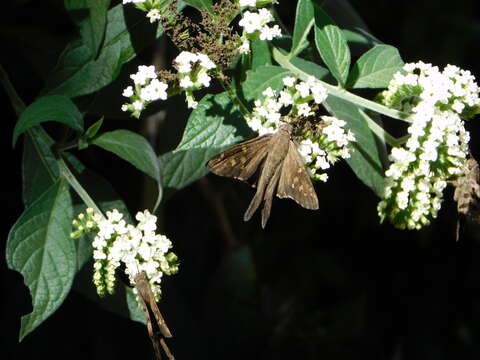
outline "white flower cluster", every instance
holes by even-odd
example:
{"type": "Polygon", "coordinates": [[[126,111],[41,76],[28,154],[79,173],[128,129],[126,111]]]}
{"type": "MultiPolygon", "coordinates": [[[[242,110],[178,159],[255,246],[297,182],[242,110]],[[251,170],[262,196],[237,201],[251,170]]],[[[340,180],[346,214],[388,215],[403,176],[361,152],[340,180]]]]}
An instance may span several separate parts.
{"type": "Polygon", "coordinates": [[[346,122],[331,116],[322,116],[321,132],[320,136],[314,137],[306,135],[307,138],[303,140],[299,143],[298,149],[311,173],[311,175],[314,179],[326,182],[329,176],[324,172],[339,159],[345,159],[350,158],[351,152],[350,143],[356,141],[354,134],[349,130],[344,129],[346,122]]]}
{"type": "Polygon", "coordinates": [[[178,72],[179,87],[185,90],[187,102],[189,108],[196,108],[197,104],[193,96],[193,91],[210,86],[211,78],[208,74],[208,71],[213,69],[217,66],[207,55],[199,53],[197,54],[186,51],[182,51],[174,60],[173,63],[178,72]]]}
{"type": "MultiPolygon", "coordinates": [[[[248,125],[255,131],[262,135],[276,132],[282,122],[289,122],[291,118],[299,119],[314,115],[312,105],[321,104],[327,97],[327,90],[316,78],[310,77],[305,81],[301,81],[293,77],[285,77],[283,80],[284,88],[278,92],[268,87],[263,93],[264,99],[255,101],[252,116],[246,119],[248,125]],[[287,115],[281,115],[284,109],[289,109],[287,115]]],[[[329,178],[324,172],[339,158],[348,158],[350,154],[349,144],[356,140],[352,132],[344,129],[346,122],[329,116],[323,116],[322,120],[318,126],[321,130],[319,134],[304,133],[299,135],[304,139],[299,143],[298,149],[311,173],[313,179],[325,181],[329,178]]]]}
{"type": "Polygon", "coordinates": [[[171,241],[163,235],[156,234],[156,216],[150,214],[147,210],[137,213],[136,218],[138,222],[136,227],[125,222],[123,215],[115,209],[106,213],[107,219],[89,208],[85,214],[81,214],[73,223],[77,228],[76,232],[72,233],[72,237],[77,237],[87,232],[92,231],[96,233],[93,243],[94,272],[93,279],[99,295],[113,294],[115,286],[115,271],[123,263],[125,267],[125,272],[129,277],[131,285],[135,285],[135,276],[139,273],[144,272],[158,301],[161,293],[160,282],[164,273],[170,275],[178,272],[177,256],[169,251],[172,246],[171,241]]]}
{"type": "Polygon", "coordinates": [[[404,65],[403,71],[395,74],[388,87],[385,91],[381,93],[380,99],[386,105],[395,109],[409,113],[413,111],[416,106],[421,103],[423,108],[427,108],[428,106],[435,107],[443,111],[450,110],[458,114],[461,118],[467,119],[479,112],[480,103],[479,92],[479,88],[474,77],[469,71],[461,69],[453,65],[447,65],[442,72],[437,66],[420,62],[416,63],[409,63],[404,65]]]}
{"type": "Polygon", "coordinates": [[[436,217],[441,205],[447,181],[452,180],[461,173],[461,168],[468,153],[469,133],[465,130],[463,117],[477,112],[480,101],[478,95],[479,89],[470,73],[449,64],[442,73],[435,67],[421,62],[416,64],[405,64],[403,75],[397,72],[386,91],[380,95],[385,105],[410,112],[412,121],[408,129],[409,137],[404,147],[392,149],[390,156],[391,164],[386,173],[386,184],[384,198],[378,205],[378,211],[382,222],[387,217],[397,228],[418,229],[429,224],[431,220],[436,217]]]}
{"type": "Polygon", "coordinates": [[[265,8],[260,8],[257,12],[245,11],[242,18],[239,22],[239,26],[243,28],[242,39],[242,44],[238,51],[244,54],[250,52],[250,41],[258,39],[271,41],[273,38],[281,36],[281,28],[277,25],[269,26],[268,23],[272,22],[274,18],[270,11],[265,8]]]}
{"type": "Polygon", "coordinates": [[[142,110],[150,103],[158,99],[165,100],[167,99],[167,92],[168,86],[166,83],[159,81],[155,72],[155,66],[145,66],[141,65],[138,68],[138,72],[129,76],[134,82],[134,87],[130,86],[124,89],[123,96],[129,98],[129,103],[122,105],[122,111],[128,111],[132,113],[132,115],[138,118],[140,115],[142,110]]]}
{"type": "Polygon", "coordinates": [[[246,119],[249,126],[260,135],[275,132],[279,126],[282,116],[281,111],[283,107],[291,107],[289,115],[294,116],[302,116],[306,117],[312,115],[311,103],[320,104],[327,98],[327,90],[320,82],[313,77],[309,77],[306,81],[300,81],[293,77],[285,77],[283,80],[284,88],[278,92],[269,87],[262,94],[265,98],[254,102],[255,106],[252,116],[246,119]]]}
{"type": "Polygon", "coordinates": [[[148,0],[123,0],[123,4],[134,3],[143,3],[147,1],[148,0]]]}

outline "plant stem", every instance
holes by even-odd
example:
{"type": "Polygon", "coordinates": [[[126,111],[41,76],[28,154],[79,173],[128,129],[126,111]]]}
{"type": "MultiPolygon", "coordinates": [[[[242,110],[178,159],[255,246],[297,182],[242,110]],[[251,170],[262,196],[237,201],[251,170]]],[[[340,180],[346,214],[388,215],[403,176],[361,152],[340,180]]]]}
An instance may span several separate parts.
{"type": "Polygon", "coordinates": [[[58,161],[59,168],[62,175],[68,182],[70,185],[76,192],[86,205],[91,208],[97,213],[101,214],[103,217],[103,214],[88,194],[75,177],[66,164],[64,160],[61,157],[58,161]]]}
{"type": "MultiPolygon", "coordinates": [[[[411,123],[410,117],[407,114],[384,106],[375,102],[363,98],[338,87],[317,79],[328,91],[329,95],[337,97],[355,104],[359,106],[396,119],[411,123]]],[[[311,76],[295,66],[291,63],[288,55],[283,55],[277,48],[273,48],[273,57],[281,66],[290,70],[300,78],[305,79],[311,76]]]]}

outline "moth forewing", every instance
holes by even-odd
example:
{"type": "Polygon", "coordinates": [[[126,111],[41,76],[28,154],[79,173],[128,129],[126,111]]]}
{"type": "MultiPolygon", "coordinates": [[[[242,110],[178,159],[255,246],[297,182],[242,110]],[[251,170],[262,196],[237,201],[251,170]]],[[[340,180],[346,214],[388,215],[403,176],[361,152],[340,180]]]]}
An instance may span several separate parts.
{"type": "Polygon", "coordinates": [[[281,198],[290,198],[306,209],[315,210],[319,208],[318,199],[310,177],[294,142],[291,140],[289,144],[289,149],[284,161],[277,191],[277,196],[281,198]]]}
{"type": "Polygon", "coordinates": [[[268,146],[273,136],[272,134],[267,134],[238,144],[227,150],[213,157],[208,161],[207,166],[212,172],[220,176],[233,177],[241,180],[246,181],[255,173],[262,161],[267,155],[269,146],[268,146]]]}

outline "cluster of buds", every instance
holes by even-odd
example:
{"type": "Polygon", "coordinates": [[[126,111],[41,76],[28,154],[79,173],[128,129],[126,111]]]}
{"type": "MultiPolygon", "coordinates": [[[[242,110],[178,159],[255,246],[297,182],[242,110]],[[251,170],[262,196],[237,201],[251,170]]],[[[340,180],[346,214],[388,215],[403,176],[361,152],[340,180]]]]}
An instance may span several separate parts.
{"type": "Polygon", "coordinates": [[[125,267],[125,272],[129,278],[131,285],[135,286],[135,278],[137,274],[144,273],[150,284],[153,293],[158,301],[161,294],[160,282],[163,274],[170,275],[178,272],[178,260],[176,255],[168,250],[172,247],[171,241],[163,235],[155,233],[157,216],[152,215],[147,211],[137,213],[136,218],[139,223],[135,226],[126,223],[121,213],[117,210],[108,211],[105,217],[88,208],[85,213],[81,213],[72,223],[76,229],[70,237],[77,238],[87,233],[96,233],[92,244],[93,248],[94,270],[93,280],[99,295],[113,294],[115,287],[115,271],[122,263],[125,267]]]}
{"type": "Polygon", "coordinates": [[[123,95],[129,99],[129,103],[122,105],[122,111],[128,111],[132,113],[132,115],[138,118],[145,107],[152,102],[156,100],[166,100],[168,95],[167,94],[168,85],[164,82],[160,81],[157,77],[154,66],[145,66],[142,65],[138,67],[138,72],[129,76],[134,82],[134,87],[129,86],[123,90],[123,95]]]}
{"type": "Polygon", "coordinates": [[[420,62],[415,64],[406,64],[401,73],[395,74],[387,89],[379,97],[382,103],[388,106],[411,114],[411,124],[408,129],[409,137],[404,147],[393,148],[390,155],[391,164],[386,173],[386,184],[384,197],[377,207],[382,222],[386,217],[397,227],[403,229],[419,229],[428,224],[436,217],[442,203],[443,193],[448,181],[452,181],[461,173],[462,167],[468,154],[468,144],[470,137],[464,126],[464,120],[479,112],[480,106],[479,89],[473,76],[468,72],[451,65],[446,66],[442,73],[437,67],[420,62]]]}
{"type": "MultiPolygon", "coordinates": [[[[242,18],[239,22],[239,26],[243,28],[242,39],[242,44],[239,50],[239,52],[244,54],[250,52],[250,41],[257,40],[257,39],[270,41],[275,38],[281,36],[281,28],[277,25],[269,26],[268,24],[275,19],[269,10],[265,8],[261,8],[256,11],[251,11],[247,10],[242,13],[242,18]]],[[[240,0],[240,7],[245,8],[256,9],[258,7],[270,4],[272,1],[241,0],[240,0]]]]}
{"type": "Polygon", "coordinates": [[[196,108],[197,104],[193,96],[193,92],[202,88],[210,86],[211,78],[208,74],[208,72],[216,67],[215,63],[213,63],[207,55],[199,53],[197,54],[183,50],[173,61],[173,66],[178,70],[178,79],[180,88],[185,91],[188,108],[196,108]]]}
{"type": "MultiPolygon", "coordinates": [[[[301,81],[293,77],[285,77],[283,80],[284,88],[278,92],[268,87],[263,93],[263,100],[256,100],[252,115],[246,119],[248,125],[260,135],[276,132],[282,122],[300,121],[311,116],[315,115],[314,107],[321,104],[327,98],[327,90],[316,78],[310,77],[305,81],[301,81]],[[287,114],[282,113],[289,109],[287,114]]],[[[350,144],[356,139],[351,131],[344,128],[346,122],[330,116],[323,116],[317,125],[315,131],[304,131],[296,136],[299,140],[298,149],[313,179],[325,181],[329,178],[324,172],[332,164],[340,158],[350,158],[350,144]]]]}

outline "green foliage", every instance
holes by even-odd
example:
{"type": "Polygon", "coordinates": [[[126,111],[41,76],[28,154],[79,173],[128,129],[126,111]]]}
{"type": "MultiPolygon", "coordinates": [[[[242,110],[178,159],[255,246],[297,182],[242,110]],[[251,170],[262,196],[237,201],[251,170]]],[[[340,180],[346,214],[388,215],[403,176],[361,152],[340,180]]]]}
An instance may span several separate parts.
{"type": "Polygon", "coordinates": [[[106,132],[95,138],[92,143],[115,154],[125,160],[129,162],[143,172],[150,176],[158,182],[161,182],[160,170],[155,152],[145,138],[133,132],[125,130],[114,130],[116,131],[106,132]]]}
{"type": "Polygon", "coordinates": [[[295,23],[292,41],[292,46],[290,52],[293,56],[299,54],[302,49],[308,46],[307,37],[314,23],[314,5],[311,0],[299,0],[297,4],[295,23]]]}
{"type": "Polygon", "coordinates": [[[159,160],[161,165],[163,176],[163,186],[171,188],[180,189],[207,174],[206,162],[214,155],[235,143],[243,140],[247,132],[245,125],[239,127],[243,122],[242,117],[224,92],[215,96],[207,95],[200,102],[189,118],[181,141],[175,150],[160,156],[159,160]]]}
{"type": "MultiPolygon", "coordinates": [[[[53,72],[49,78],[44,92],[48,94],[62,94],[69,97],[76,97],[96,92],[116,79],[123,65],[132,59],[147,45],[162,35],[163,31],[160,26],[152,26],[144,16],[134,13],[130,15],[123,8],[121,3],[108,11],[105,32],[102,43],[97,56],[92,50],[92,44],[84,42],[84,39],[77,39],[69,43],[61,55],[53,72]],[[136,36],[132,34],[142,34],[136,36]]],[[[83,21],[80,28],[84,29],[83,21]]],[[[88,17],[85,21],[89,22],[88,17]]]]}
{"type": "Polygon", "coordinates": [[[74,130],[79,131],[83,131],[83,117],[71,100],[67,97],[62,95],[54,95],[50,96],[41,97],[24,110],[15,126],[13,134],[13,144],[15,144],[19,136],[29,129],[36,125],[43,123],[43,122],[54,121],[66,124],[74,130]]]}
{"type": "MultiPolygon", "coordinates": [[[[223,81],[223,92],[205,95],[189,116],[178,145],[162,155],[145,138],[130,130],[110,128],[115,124],[107,113],[102,119],[95,111],[95,101],[109,95],[108,91],[115,91],[115,98],[121,98],[120,87],[125,88],[125,76],[116,81],[127,63],[140,56],[143,62],[147,57],[142,51],[164,35],[160,25],[150,23],[138,9],[117,5],[110,8],[110,0],[65,0],[65,8],[79,29],[79,36],[65,46],[52,73],[46,77],[46,86],[39,97],[22,112],[13,131],[13,144],[24,135],[22,170],[24,212],[11,229],[7,244],[7,265],[22,274],[32,296],[33,312],[23,317],[20,340],[37,327],[61,305],[70,290],[74,276],[88,263],[92,255],[91,239],[84,237],[73,243],[69,236],[72,218],[88,206],[97,205],[103,212],[116,207],[129,217],[126,204],[113,190],[113,186],[92,171],[77,158],[85,153],[96,154],[99,147],[126,161],[156,181],[158,189],[157,205],[161,201],[163,188],[182,189],[207,174],[206,162],[214,155],[239,142],[253,136],[245,121],[254,101],[261,98],[265,88],[281,89],[285,76],[296,76],[304,80],[311,76],[323,82],[330,93],[324,104],[327,112],[336,117],[345,120],[356,138],[355,149],[348,163],[356,176],[378,196],[383,195],[385,151],[387,135],[372,131],[374,121],[366,109],[389,115],[396,114],[377,104],[346,91],[346,89],[383,88],[404,64],[396,47],[382,44],[370,34],[356,29],[342,29],[312,0],[298,0],[293,33],[277,42],[255,41],[251,44],[252,54],[232,59],[234,65],[226,72],[232,81],[223,81]],[[369,48],[350,66],[352,59],[351,44],[369,48]],[[46,122],[55,129],[51,136],[43,129],[46,122]],[[72,173],[73,181],[62,167],[64,159],[72,173]],[[314,27],[314,42],[308,39],[314,27]],[[84,117],[88,128],[84,131],[84,117]]],[[[218,291],[229,289],[239,304],[253,297],[255,280],[253,250],[246,246],[228,258],[218,291]]],[[[145,318],[130,288],[123,295],[129,309],[122,311],[137,322],[145,318]]],[[[185,0],[184,2],[198,10],[212,12],[212,0],[185,0]]],[[[183,124],[174,111],[167,112],[165,122],[183,124]]],[[[166,126],[167,130],[159,137],[169,140],[177,135],[166,126]]],[[[82,283],[80,291],[85,293],[91,290],[92,285],[82,283]]],[[[179,88],[169,88],[169,97],[178,93],[179,88]]],[[[247,311],[245,320],[255,316],[247,311]]],[[[243,329],[249,329],[246,321],[241,324],[243,329]]]]}
{"type": "Polygon", "coordinates": [[[349,72],[350,62],[350,52],[346,40],[341,31],[337,26],[328,24],[323,24],[316,20],[315,25],[315,42],[319,53],[322,59],[335,78],[341,86],[345,86],[349,72]]]}
{"type": "Polygon", "coordinates": [[[394,74],[400,70],[404,64],[397,49],[388,45],[377,45],[371,49],[359,58],[353,67],[348,80],[349,87],[360,88],[383,88],[387,87],[394,74]]]}
{"type": "Polygon", "coordinates": [[[8,237],[6,252],[7,263],[9,268],[18,271],[23,275],[25,284],[29,287],[33,305],[33,312],[22,317],[20,336],[20,341],[38,326],[60,306],[70,290],[76,268],[76,256],[73,240],[69,237],[73,212],[71,201],[66,181],[59,181],[54,184],[29,207],[24,212],[12,228],[8,237]]]}

